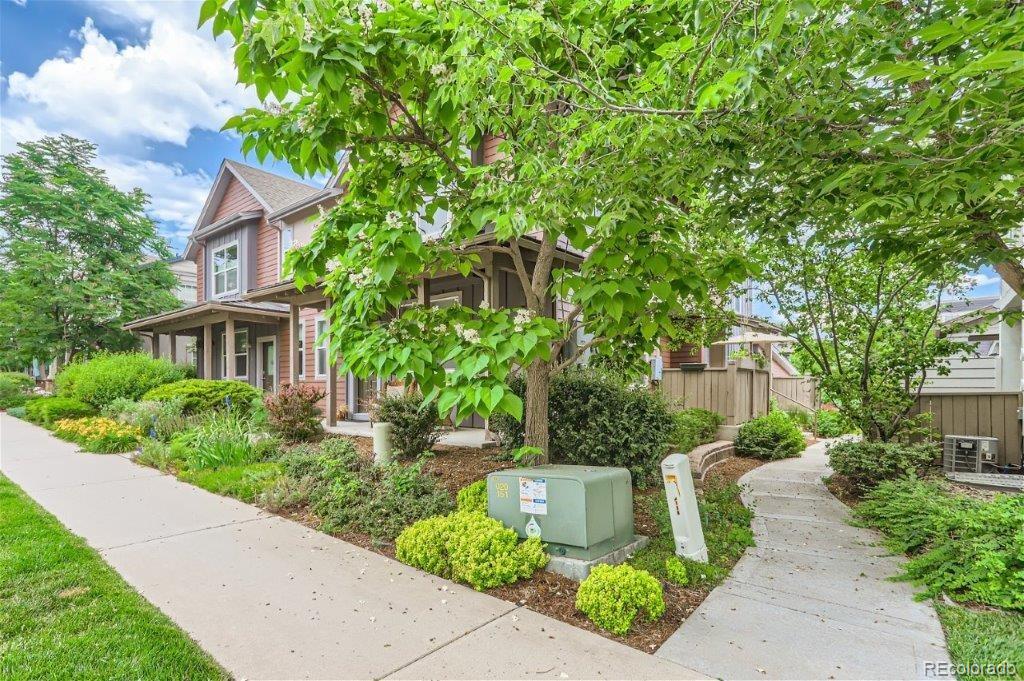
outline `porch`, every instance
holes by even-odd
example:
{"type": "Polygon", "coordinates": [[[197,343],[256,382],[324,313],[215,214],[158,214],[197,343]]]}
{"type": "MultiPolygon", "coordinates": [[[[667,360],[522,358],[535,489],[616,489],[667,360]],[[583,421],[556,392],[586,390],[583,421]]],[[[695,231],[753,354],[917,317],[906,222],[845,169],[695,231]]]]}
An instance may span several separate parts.
{"type": "MultiPolygon", "coordinates": [[[[487,429],[481,428],[463,427],[465,428],[446,429],[439,439],[439,444],[457,447],[484,449],[496,447],[498,443],[487,429]]],[[[372,438],[372,424],[368,421],[341,420],[334,425],[325,424],[325,428],[328,433],[356,437],[372,438]]]]}
{"type": "Polygon", "coordinates": [[[124,327],[142,338],[148,338],[154,358],[164,357],[175,363],[187,364],[194,367],[199,378],[240,380],[269,391],[275,390],[280,385],[277,359],[280,340],[279,328],[282,322],[288,318],[288,312],[280,306],[266,303],[256,304],[239,301],[211,301],[130,322],[124,327]],[[193,352],[180,356],[178,339],[183,336],[194,339],[193,352]]]}

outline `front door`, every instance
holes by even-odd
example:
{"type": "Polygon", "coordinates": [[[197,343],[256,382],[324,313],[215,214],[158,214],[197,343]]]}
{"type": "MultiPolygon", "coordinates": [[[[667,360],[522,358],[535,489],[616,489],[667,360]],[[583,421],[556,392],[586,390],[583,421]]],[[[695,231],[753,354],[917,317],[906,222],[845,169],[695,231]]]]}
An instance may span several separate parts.
{"type": "Polygon", "coordinates": [[[276,339],[272,337],[259,338],[257,343],[258,359],[258,386],[265,391],[270,392],[276,390],[277,366],[276,339]]]}

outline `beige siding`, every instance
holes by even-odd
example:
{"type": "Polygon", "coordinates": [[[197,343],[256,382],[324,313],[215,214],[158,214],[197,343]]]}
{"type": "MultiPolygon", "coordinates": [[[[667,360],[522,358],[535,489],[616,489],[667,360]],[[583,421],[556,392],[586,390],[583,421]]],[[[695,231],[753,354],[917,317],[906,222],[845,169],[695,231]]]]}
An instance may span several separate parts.
{"type": "Polygon", "coordinates": [[[1001,392],[985,394],[952,393],[920,395],[911,414],[931,413],[931,427],[938,437],[949,435],[977,435],[999,438],[1000,462],[1020,464],[1022,459],[1021,436],[1021,423],[1017,416],[1021,403],[1021,394],[1001,392]]]}
{"type": "Polygon", "coordinates": [[[739,424],[766,413],[769,405],[768,372],[760,369],[731,365],[723,369],[712,368],[701,370],[664,369],[661,387],[664,394],[679,406],[689,408],[697,407],[712,410],[725,417],[727,426],[739,424]]]}
{"type": "Polygon", "coordinates": [[[805,411],[815,411],[819,406],[817,391],[817,379],[810,377],[795,376],[793,377],[774,377],[772,383],[772,398],[775,399],[781,409],[801,409],[805,411]]]}

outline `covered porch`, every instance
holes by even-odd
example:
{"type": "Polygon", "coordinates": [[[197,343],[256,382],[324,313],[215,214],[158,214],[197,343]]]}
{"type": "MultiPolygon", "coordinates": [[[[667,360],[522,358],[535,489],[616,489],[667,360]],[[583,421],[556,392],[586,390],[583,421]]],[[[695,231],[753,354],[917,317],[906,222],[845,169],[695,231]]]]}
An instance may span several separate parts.
{"type": "Polygon", "coordinates": [[[124,327],[141,337],[149,337],[154,358],[165,356],[172,362],[193,365],[199,378],[240,380],[269,391],[276,390],[280,380],[277,358],[281,323],[288,318],[288,312],[280,306],[266,303],[257,304],[240,301],[208,301],[192,306],[133,321],[124,327]],[[177,339],[182,336],[195,338],[195,354],[190,357],[179,357],[177,339]],[[166,335],[170,343],[161,344],[160,339],[166,335]],[[161,351],[162,345],[170,350],[161,351]]]}
{"type": "MultiPolygon", "coordinates": [[[[483,449],[496,447],[497,443],[490,432],[483,428],[460,427],[453,429],[446,429],[439,439],[439,444],[457,447],[483,449]]],[[[372,424],[367,421],[359,421],[345,420],[325,427],[329,433],[354,437],[372,438],[372,424]]]]}

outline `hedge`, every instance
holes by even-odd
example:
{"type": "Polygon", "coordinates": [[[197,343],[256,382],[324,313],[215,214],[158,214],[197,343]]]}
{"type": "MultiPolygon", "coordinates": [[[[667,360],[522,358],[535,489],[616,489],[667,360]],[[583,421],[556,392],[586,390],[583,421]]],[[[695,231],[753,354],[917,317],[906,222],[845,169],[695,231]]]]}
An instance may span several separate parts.
{"type": "Polygon", "coordinates": [[[232,409],[247,412],[253,409],[256,402],[262,399],[262,392],[249,384],[234,380],[185,379],[151,389],[142,396],[143,400],[161,401],[180,400],[183,406],[184,412],[189,414],[226,408],[226,399],[230,397],[232,409]]]}
{"type": "Polygon", "coordinates": [[[80,401],[64,397],[54,396],[31,400],[25,404],[25,415],[27,420],[46,426],[50,426],[58,420],[78,418],[95,415],[97,411],[93,406],[80,401]]]}
{"type": "Polygon", "coordinates": [[[55,378],[56,395],[75,399],[90,404],[97,408],[101,408],[118,399],[138,400],[148,391],[158,386],[187,378],[188,368],[163,359],[155,359],[143,353],[100,354],[86,361],[72,363],[64,367],[55,378]]]}

